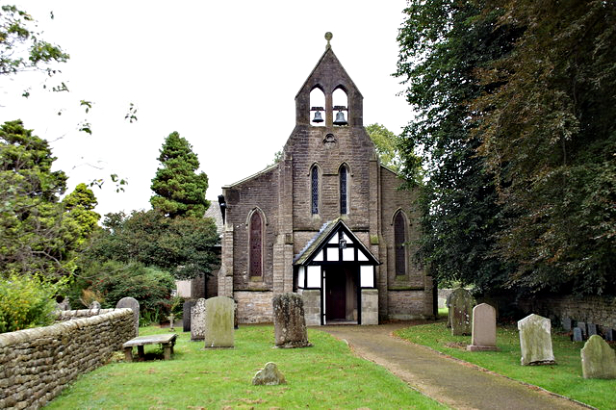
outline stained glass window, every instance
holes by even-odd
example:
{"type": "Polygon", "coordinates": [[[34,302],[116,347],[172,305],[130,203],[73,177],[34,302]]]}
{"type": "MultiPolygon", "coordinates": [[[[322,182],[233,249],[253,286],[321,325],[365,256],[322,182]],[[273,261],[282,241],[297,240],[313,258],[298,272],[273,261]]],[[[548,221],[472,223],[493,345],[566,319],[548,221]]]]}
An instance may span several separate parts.
{"type": "Polygon", "coordinates": [[[261,216],[258,212],[254,212],[250,220],[250,276],[262,276],[262,220],[261,216]]]}
{"type": "Polygon", "coordinates": [[[348,192],[347,175],[348,175],[346,166],[341,166],[339,175],[340,179],[340,214],[348,214],[348,192]]]}
{"type": "Polygon", "coordinates": [[[311,208],[312,214],[319,214],[319,179],[318,170],[316,166],[312,168],[311,179],[311,208]]]}
{"type": "Polygon", "coordinates": [[[394,231],[395,253],[395,269],[396,275],[406,275],[406,251],[404,243],[406,242],[406,230],[405,221],[402,212],[398,212],[395,217],[394,224],[394,231]]]}

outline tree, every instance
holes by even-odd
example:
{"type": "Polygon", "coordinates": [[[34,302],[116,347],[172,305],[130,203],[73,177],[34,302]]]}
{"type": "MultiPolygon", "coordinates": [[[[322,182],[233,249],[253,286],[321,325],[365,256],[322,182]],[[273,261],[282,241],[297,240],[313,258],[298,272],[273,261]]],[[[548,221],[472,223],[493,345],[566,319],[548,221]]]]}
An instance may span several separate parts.
{"type": "Polygon", "coordinates": [[[155,267],[167,270],[177,279],[188,279],[210,273],[213,265],[219,262],[212,248],[218,243],[218,236],[213,219],[186,217],[170,218],[153,209],[149,211],[135,211],[129,216],[119,213],[106,214],[103,224],[104,230],[96,234],[85,255],[87,259],[100,262],[113,261],[125,263],[138,262],[149,267],[155,267]]]}
{"type": "Polygon", "coordinates": [[[485,169],[484,160],[477,155],[478,138],[470,132],[475,127],[470,102],[492,85],[479,83],[474,75],[475,71],[511,51],[516,35],[507,25],[494,26],[499,14],[495,12],[482,17],[481,13],[483,1],[463,2],[452,0],[414,0],[404,11],[407,17],[400,30],[398,40],[400,47],[397,75],[407,85],[406,98],[417,114],[416,119],[406,127],[401,137],[400,149],[405,178],[422,186],[419,206],[423,209],[421,247],[417,256],[428,266],[432,275],[439,281],[475,284],[480,291],[506,285],[512,267],[493,255],[495,244],[493,237],[501,228],[503,221],[502,208],[498,202],[493,178],[485,169]],[[424,176],[419,174],[419,157],[425,172],[424,176]]]}
{"type": "Polygon", "coordinates": [[[74,190],[61,201],[67,214],[66,217],[75,223],[74,229],[77,233],[77,245],[82,246],[90,238],[93,233],[100,229],[98,222],[102,216],[93,211],[98,202],[93,192],[83,183],[79,183],[74,190]]]}
{"type": "Polygon", "coordinates": [[[196,173],[199,166],[198,156],[192,151],[192,147],[186,139],[179,136],[178,132],[173,132],[166,139],[161,149],[158,159],[161,163],[152,182],[151,189],[155,193],[150,200],[152,208],[170,217],[187,216],[202,218],[209,205],[209,201],[205,199],[205,194],[208,187],[208,177],[204,172],[196,173]]]}
{"type": "Polygon", "coordinates": [[[12,273],[49,276],[63,275],[68,273],[74,268],[72,251],[76,248],[76,234],[69,225],[64,224],[64,211],[59,199],[66,189],[67,175],[61,171],[51,171],[54,159],[48,142],[32,134],[31,130],[25,129],[22,122],[18,120],[4,123],[0,129],[0,271],[5,277],[12,273]]]}
{"type": "Polygon", "coordinates": [[[511,281],[518,286],[531,289],[589,294],[616,293],[616,124],[614,112],[616,89],[616,3],[596,0],[581,1],[567,0],[563,1],[502,0],[485,3],[483,15],[503,10],[494,27],[514,26],[522,34],[515,45],[515,52],[502,56],[476,73],[481,82],[499,85],[474,101],[475,114],[481,126],[476,130],[481,142],[479,151],[500,187],[499,199],[511,217],[504,230],[498,234],[498,256],[520,266],[511,281]]]}
{"type": "Polygon", "coordinates": [[[399,173],[401,169],[401,160],[399,152],[400,139],[401,138],[380,124],[377,123],[366,126],[366,130],[376,147],[376,150],[382,164],[399,173]]]}

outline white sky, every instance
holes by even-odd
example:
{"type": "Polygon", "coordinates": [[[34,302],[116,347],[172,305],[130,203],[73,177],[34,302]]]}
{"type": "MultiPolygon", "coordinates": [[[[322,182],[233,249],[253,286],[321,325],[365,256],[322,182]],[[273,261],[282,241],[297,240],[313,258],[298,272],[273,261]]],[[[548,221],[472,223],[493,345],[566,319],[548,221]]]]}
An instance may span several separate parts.
{"type": "Polygon", "coordinates": [[[295,125],[295,96],[325,50],[324,33],[333,32],[332,48],[364,97],[364,125],[379,122],[398,134],[413,114],[402,96],[397,95],[404,87],[391,75],[396,69],[398,47],[396,39],[406,1],[332,0],[291,1],[287,0],[184,1],[124,0],[91,1],[32,0],[13,2],[37,19],[45,40],[58,44],[72,56],[69,62],[59,66],[71,93],[51,93],[41,90],[43,77],[26,74],[0,79],[0,122],[22,118],[26,127],[52,143],[57,168],[69,173],[69,193],[76,184],[116,174],[129,180],[125,193],[116,193],[111,180],[105,183],[102,190],[94,189],[100,205],[95,209],[102,214],[124,210],[149,209],[150,185],[159,164],[156,158],[166,136],[176,130],[191,143],[210,182],[206,197],[215,200],[224,186],[249,176],[273,162],[274,153],[282,148],[295,125]],[[138,121],[131,124],[124,119],[131,102],[136,105],[138,121]],[[93,135],[77,132],[77,124],[83,121],[91,122],[93,135]],[[79,105],[81,99],[94,102],[89,115],[79,105]],[[33,94],[27,100],[20,95],[29,85],[33,94]]]}

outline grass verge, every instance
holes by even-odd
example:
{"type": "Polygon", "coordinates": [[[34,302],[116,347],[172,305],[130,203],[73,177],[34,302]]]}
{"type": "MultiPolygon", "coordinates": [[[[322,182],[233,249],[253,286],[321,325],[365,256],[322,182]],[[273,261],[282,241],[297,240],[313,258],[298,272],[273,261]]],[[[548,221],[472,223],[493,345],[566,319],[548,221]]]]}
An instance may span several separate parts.
{"type": "MultiPolygon", "coordinates": [[[[314,346],[302,349],[274,349],[274,331],[272,326],[243,326],[235,332],[235,349],[204,350],[202,342],[190,342],[190,333],[179,333],[173,360],[161,360],[127,363],[118,360],[124,356],[119,354],[114,362],[82,376],[48,405],[49,409],[160,409],[283,408],[309,407],[314,408],[406,408],[428,409],[443,408],[436,402],[411,389],[396,377],[381,367],[353,356],[346,344],[325,333],[309,329],[309,339],[314,346]],[[269,361],[275,362],[289,384],[277,386],[251,386],[252,376],[269,361]]],[[[140,335],[169,332],[169,329],[140,328],[140,335]]],[[[160,354],[160,347],[146,345],[146,355],[160,354]]]]}
{"type": "Polygon", "coordinates": [[[520,366],[521,354],[518,331],[514,326],[499,327],[497,333],[497,342],[498,352],[469,352],[464,349],[472,342],[470,336],[452,336],[444,320],[431,324],[415,326],[397,331],[397,335],[414,343],[424,345],[443,353],[476,365],[516,380],[538,386],[550,391],[601,409],[616,409],[616,380],[583,379],[582,372],[580,351],[584,343],[571,341],[568,335],[553,333],[552,337],[554,354],[558,365],[540,366],[520,366]]]}

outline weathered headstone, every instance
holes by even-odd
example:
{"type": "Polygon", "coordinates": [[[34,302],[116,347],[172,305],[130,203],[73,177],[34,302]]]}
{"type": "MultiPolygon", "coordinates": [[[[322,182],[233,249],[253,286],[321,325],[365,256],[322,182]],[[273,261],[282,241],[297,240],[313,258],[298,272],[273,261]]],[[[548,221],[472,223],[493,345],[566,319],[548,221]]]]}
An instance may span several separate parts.
{"type": "Polygon", "coordinates": [[[587,327],[585,322],[578,322],[577,325],[577,327],[581,329],[582,333],[582,336],[585,340],[587,337],[587,327]]]}
{"type": "Polygon", "coordinates": [[[68,297],[64,297],[61,301],[56,303],[55,311],[56,310],[64,311],[71,310],[70,302],[68,297]]]}
{"type": "Polygon", "coordinates": [[[574,328],[573,329],[573,341],[576,342],[582,342],[583,340],[583,334],[581,329],[577,327],[576,327],[574,328]]]}
{"type": "Polygon", "coordinates": [[[234,347],[234,303],[233,299],[227,297],[217,296],[206,300],[205,317],[205,348],[230,348],[234,347]]]}
{"type": "Polygon", "coordinates": [[[607,343],[604,339],[597,335],[592,335],[582,348],[581,353],[583,376],[586,379],[596,378],[601,379],[616,379],[616,353],[607,343]]]}
{"type": "Polygon", "coordinates": [[[275,343],[277,347],[284,348],[295,348],[312,346],[308,340],[304,313],[303,300],[301,296],[295,293],[284,293],[286,294],[276,295],[273,299],[273,311],[275,334],[275,343]]]}
{"type": "Polygon", "coordinates": [[[456,336],[463,335],[470,335],[471,333],[472,311],[475,301],[470,292],[462,288],[458,288],[452,292],[450,303],[451,321],[452,335],[456,336]]]}
{"type": "Polygon", "coordinates": [[[191,310],[194,305],[195,305],[196,301],[185,301],[183,305],[183,331],[186,332],[190,332],[191,330],[191,310]]]}
{"type": "Polygon", "coordinates": [[[572,319],[569,317],[563,317],[561,323],[562,321],[562,326],[563,330],[567,331],[571,331],[572,329],[572,319]]]}
{"type": "Polygon", "coordinates": [[[451,328],[452,317],[453,313],[451,307],[451,300],[453,291],[447,295],[446,302],[445,304],[448,310],[448,314],[446,327],[449,328],[451,328]]]}
{"type": "Polygon", "coordinates": [[[206,299],[200,297],[195,303],[191,310],[191,318],[190,322],[191,332],[191,340],[196,341],[204,340],[205,332],[205,325],[206,303],[206,299]]]}
{"type": "Polygon", "coordinates": [[[472,332],[471,345],[466,346],[468,351],[492,351],[497,350],[496,343],[496,312],[495,308],[486,303],[482,303],[473,308],[472,321],[472,332]]]}
{"type": "Polygon", "coordinates": [[[614,341],[614,330],[610,328],[606,329],[605,328],[604,334],[605,340],[608,341],[614,341]]]}
{"type": "Polygon", "coordinates": [[[97,301],[92,301],[89,306],[88,308],[91,310],[101,309],[101,306],[99,302],[97,301]]]}
{"type": "Polygon", "coordinates": [[[555,359],[553,353],[551,335],[551,324],[550,320],[535,314],[531,314],[518,322],[521,351],[522,355],[521,360],[521,365],[532,365],[555,364],[555,359]]]}
{"type": "Polygon", "coordinates": [[[287,384],[284,376],[278,369],[276,363],[270,362],[265,365],[265,367],[257,372],[254,377],[252,381],[252,385],[272,385],[287,384]]]}
{"type": "Polygon", "coordinates": [[[587,324],[588,336],[589,338],[594,335],[597,335],[597,325],[593,323],[589,323],[587,324]]]}
{"type": "Polygon", "coordinates": [[[128,308],[132,309],[133,313],[134,322],[135,328],[135,335],[139,335],[139,327],[140,307],[139,302],[135,298],[129,297],[125,297],[117,301],[116,308],[128,308]]]}

